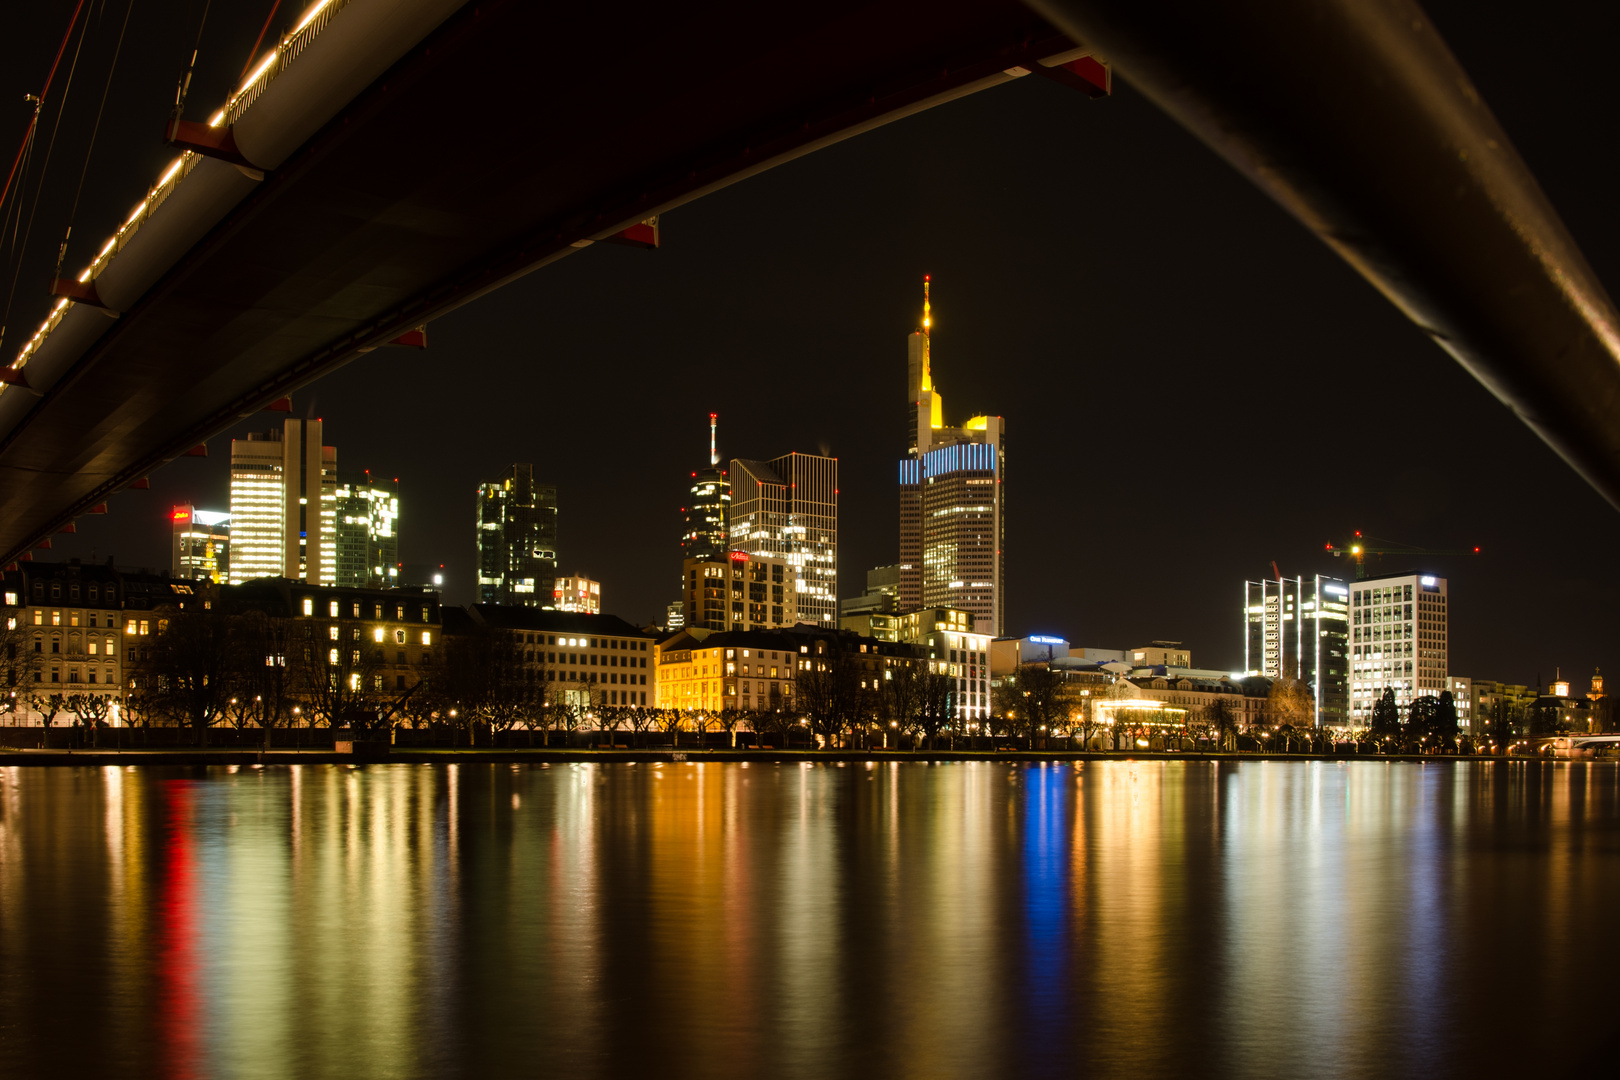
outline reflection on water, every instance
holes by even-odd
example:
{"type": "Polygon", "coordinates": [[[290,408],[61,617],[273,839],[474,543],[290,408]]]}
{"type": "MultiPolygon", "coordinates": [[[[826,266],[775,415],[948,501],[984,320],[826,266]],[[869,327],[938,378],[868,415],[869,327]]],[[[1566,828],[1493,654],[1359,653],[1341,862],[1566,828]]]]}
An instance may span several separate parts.
{"type": "Polygon", "coordinates": [[[1402,1075],[1580,1071],[1606,1043],[1620,885],[1620,768],[1582,763],[1094,763],[1072,764],[306,766],[262,769],[0,768],[0,1061],[7,1076],[759,1076],[1402,1075]]]}

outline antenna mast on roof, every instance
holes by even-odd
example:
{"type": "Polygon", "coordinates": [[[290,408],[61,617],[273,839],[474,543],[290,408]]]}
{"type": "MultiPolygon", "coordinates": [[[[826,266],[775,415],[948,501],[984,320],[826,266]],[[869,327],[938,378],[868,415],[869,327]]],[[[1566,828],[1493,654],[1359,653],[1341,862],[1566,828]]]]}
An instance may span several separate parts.
{"type": "Polygon", "coordinates": [[[710,413],[711,429],[711,467],[717,467],[719,463],[719,456],[717,446],[717,413],[710,413]]]}

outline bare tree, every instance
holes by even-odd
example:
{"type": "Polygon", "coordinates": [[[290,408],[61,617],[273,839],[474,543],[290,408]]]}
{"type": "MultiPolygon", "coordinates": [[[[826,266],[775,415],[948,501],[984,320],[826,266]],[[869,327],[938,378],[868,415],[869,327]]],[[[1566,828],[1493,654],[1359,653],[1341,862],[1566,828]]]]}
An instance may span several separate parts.
{"type": "Polygon", "coordinates": [[[1268,721],[1275,727],[1298,730],[1314,728],[1314,702],[1307,685],[1300,680],[1285,677],[1276,679],[1272,684],[1268,697],[1266,709],[1268,721]]]}
{"type": "Polygon", "coordinates": [[[113,695],[84,692],[68,695],[64,700],[64,704],[76,717],[81,728],[90,735],[90,746],[99,745],[99,730],[104,724],[116,699],[113,695]]]}
{"type": "Polygon", "coordinates": [[[314,623],[304,624],[306,635],[292,660],[294,671],[293,684],[306,712],[330,728],[349,725],[366,726],[373,707],[375,678],[380,669],[379,651],[362,639],[363,628],[358,620],[338,619],[325,623],[323,635],[314,623]]]}

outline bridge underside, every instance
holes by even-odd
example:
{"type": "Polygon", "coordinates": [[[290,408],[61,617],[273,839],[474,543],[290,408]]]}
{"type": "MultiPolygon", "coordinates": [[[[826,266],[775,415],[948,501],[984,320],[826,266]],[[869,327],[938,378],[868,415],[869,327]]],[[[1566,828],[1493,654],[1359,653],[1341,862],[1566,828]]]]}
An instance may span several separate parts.
{"type": "Polygon", "coordinates": [[[107,496],[317,376],[591,240],[809,150],[952,97],[1009,79],[1004,71],[1073,49],[1070,41],[1016,1],[849,3],[792,6],[747,4],[651,6],[631,22],[614,6],[509,2],[469,4],[414,49],[263,182],[99,341],[0,444],[0,561],[10,561],[107,496]]]}
{"type": "Polygon", "coordinates": [[[116,322],[0,443],[0,561],[8,561],[132,480],[322,373],[554,258],[712,189],[876,124],[1035,69],[1083,41],[1102,50],[1134,83],[1316,233],[1507,405],[1615,505],[1620,499],[1620,316],[1490,111],[1414,0],[1315,5],[1262,0],[1030,0],[1051,22],[1013,0],[853,0],[792,7],[737,3],[627,9],[494,0],[464,6],[297,150],[116,322]]]}

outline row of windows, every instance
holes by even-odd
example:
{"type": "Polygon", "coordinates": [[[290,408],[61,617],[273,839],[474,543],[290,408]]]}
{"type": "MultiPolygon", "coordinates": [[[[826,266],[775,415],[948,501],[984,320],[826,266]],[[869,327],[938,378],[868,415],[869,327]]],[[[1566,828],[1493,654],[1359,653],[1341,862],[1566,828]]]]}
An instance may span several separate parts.
{"type": "Polygon", "coordinates": [[[621,657],[616,655],[582,654],[571,655],[566,653],[561,654],[536,650],[526,650],[524,656],[525,662],[534,662],[588,666],[621,667],[645,667],[648,661],[643,657],[621,657]]]}
{"type": "MultiPolygon", "coordinates": [[[[370,603],[372,618],[380,620],[385,618],[385,609],[392,608],[394,613],[392,618],[399,621],[407,620],[407,608],[414,608],[413,616],[419,616],[420,622],[431,622],[432,605],[427,603],[408,605],[404,603],[375,601],[370,603]]],[[[362,613],[367,604],[360,600],[352,600],[347,603],[352,618],[363,618],[362,613]]],[[[314,597],[304,596],[301,601],[301,608],[303,616],[313,616],[316,602],[314,597]]],[[[340,617],[344,604],[336,599],[330,599],[327,605],[327,617],[340,617]]],[[[322,561],[331,562],[331,558],[322,561]]]]}
{"type": "Polygon", "coordinates": [[[629,651],[647,651],[647,640],[631,639],[574,637],[570,636],[519,632],[517,636],[518,643],[528,645],[548,645],[575,648],[584,648],[629,651]]]}

